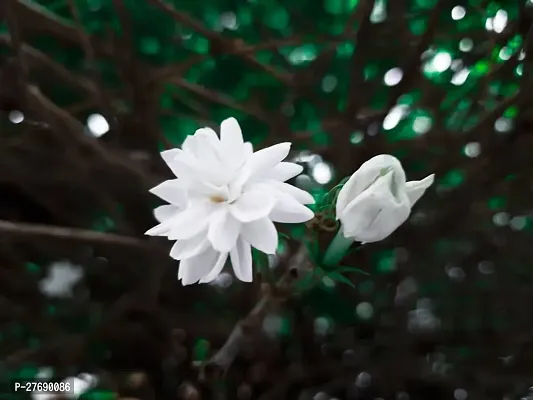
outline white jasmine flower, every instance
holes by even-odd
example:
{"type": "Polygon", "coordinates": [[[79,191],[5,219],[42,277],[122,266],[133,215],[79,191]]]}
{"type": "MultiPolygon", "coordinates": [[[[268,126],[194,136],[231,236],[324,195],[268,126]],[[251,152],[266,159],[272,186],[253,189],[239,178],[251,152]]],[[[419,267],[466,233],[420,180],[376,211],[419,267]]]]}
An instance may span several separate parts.
{"type": "Polygon", "coordinates": [[[60,261],[52,264],[49,268],[47,277],[43,279],[39,282],[40,289],[43,294],[53,297],[67,297],[72,295],[72,287],[83,277],[83,270],[81,266],[75,265],[67,261],[60,261]]]}
{"type": "Polygon", "coordinates": [[[278,242],[278,235],[274,222],[289,223],[303,223],[313,218],[313,212],[303,205],[315,203],[313,197],[308,193],[284,182],[301,173],[303,169],[300,165],[282,161],[289,153],[291,143],[282,143],[254,152],[251,143],[244,142],[240,126],[233,117],[221,122],[220,139],[211,128],[202,128],[186,138],[181,149],[164,150],[162,157],[178,179],[167,180],[150,191],[169,203],[154,210],[155,217],[161,223],[145,233],[149,235],[164,236],[176,241],[170,252],[171,257],[180,261],[178,277],[186,285],[198,282],[205,283],[213,281],[220,273],[229,255],[236,278],[249,283],[253,277],[251,247],[268,254],[275,254],[278,242]]]}
{"type": "Polygon", "coordinates": [[[338,197],[336,205],[336,214],[342,225],[343,235],[356,241],[365,243],[383,240],[405,222],[410,214],[412,206],[418,201],[428,187],[434,183],[434,173],[419,181],[412,181],[406,182],[406,175],[399,160],[390,155],[383,154],[374,157],[362,164],[360,168],[353,174],[340,191],[338,197]]]}

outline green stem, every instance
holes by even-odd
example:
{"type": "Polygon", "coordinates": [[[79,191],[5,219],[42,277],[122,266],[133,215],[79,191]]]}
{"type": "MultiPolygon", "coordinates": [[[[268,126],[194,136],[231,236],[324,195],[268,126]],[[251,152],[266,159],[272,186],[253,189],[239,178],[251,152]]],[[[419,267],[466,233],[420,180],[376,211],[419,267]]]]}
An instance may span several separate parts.
{"type": "Polygon", "coordinates": [[[342,259],[345,255],[347,251],[351,246],[354,242],[354,240],[350,238],[346,238],[342,232],[342,225],[341,227],[327,249],[324,258],[324,265],[329,267],[337,265],[342,259]]]}

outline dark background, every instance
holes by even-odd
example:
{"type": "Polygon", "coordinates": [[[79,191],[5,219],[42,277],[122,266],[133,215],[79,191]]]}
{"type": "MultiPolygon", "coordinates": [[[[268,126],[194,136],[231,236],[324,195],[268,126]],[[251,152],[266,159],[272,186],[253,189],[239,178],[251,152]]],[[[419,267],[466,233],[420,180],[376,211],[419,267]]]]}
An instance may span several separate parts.
{"type": "MultiPolygon", "coordinates": [[[[46,365],[60,378],[86,372],[98,376],[98,385],[83,398],[106,399],[397,399],[526,399],[533,381],[532,254],[532,57],[531,2],[470,0],[306,0],[278,1],[210,0],[200,1],[126,0],[3,0],[0,5],[0,366],[6,399],[13,379],[33,376],[46,365]],[[229,115],[238,118],[246,138],[258,148],[282,141],[294,142],[291,157],[307,168],[294,183],[319,198],[371,156],[385,152],[400,158],[410,180],[436,173],[436,181],[415,207],[409,221],[385,241],[360,247],[343,261],[367,273],[332,274],[315,269],[312,286],[301,285],[301,274],[291,275],[290,285],[268,285],[298,263],[304,227],[285,227],[279,256],[271,259],[272,271],[245,285],[226,273],[212,285],[180,286],[167,240],[144,237],[143,233],[156,223],[151,210],[160,203],[147,190],[171,176],[157,153],[175,146],[201,126],[216,126],[229,115]]],[[[320,213],[308,229],[320,235],[313,245],[323,252],[331,234],[327,215],[320,213]]]]}

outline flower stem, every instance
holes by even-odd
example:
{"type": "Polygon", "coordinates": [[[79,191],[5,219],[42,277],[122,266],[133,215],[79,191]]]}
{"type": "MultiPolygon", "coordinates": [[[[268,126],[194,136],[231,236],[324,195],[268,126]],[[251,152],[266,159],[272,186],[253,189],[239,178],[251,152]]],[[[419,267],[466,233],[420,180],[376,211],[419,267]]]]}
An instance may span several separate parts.
{"type": "Polygon", "coordinates": [[[354,242],[354,240],[350,238],[346,238],[342,232],[342,225],[336,235],[328,247],[325,254],[324,259],[324,266],[334,266],[338,264],[342,259],[348,250],[354,242]]]}

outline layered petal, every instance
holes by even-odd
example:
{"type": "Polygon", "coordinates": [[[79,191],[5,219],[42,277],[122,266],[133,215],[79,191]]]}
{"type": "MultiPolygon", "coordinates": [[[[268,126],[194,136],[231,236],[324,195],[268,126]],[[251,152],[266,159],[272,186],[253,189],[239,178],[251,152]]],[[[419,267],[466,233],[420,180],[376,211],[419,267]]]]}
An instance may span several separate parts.
{"type": "Polygon", "coordinates": [[[203,231],[195,236],[189,239],[181,240],[176,241],[171,249],[170,254],[171,257],[177,260],[182,260],[194,257],[206,250],[210,245],[209,241],[203,231]]]}
{"type": "Polygon", "coordinates": [[[231,214],[238,220],[244,223],[249,222],[263,218],[269,215],[275,204],[275,199],[272,194],[260,187],[256,187],[243,193],[234,203],[229,206],[231,214]]]}
{"type": "Polygon", "coordinates": [[[242,226],[241,234],[243,239],[253,247],[267,254],[275,254],[278,244],[278,233],[271,219],[267,218],[263,218],[258,220],[244,224],[242,226]]]}
{"type": "Polygon", "coordinates": [[[228,118],[221,123],[220,131],[221,153],[223,156],[226,164],[235,170],[242,166],[245,160],[245,148],[241,129],[236,119],[234,118],[228,118]]]}
{"type": "Polygon", "coordinates": [[[292,197],[296,200],[302,204],[314,204],[315,202],[314,197],[309,193],[301,189],[289,184],[282,182],[272,181],[268,183],[274,188],[281,192],[286,194],[292,197]]]}
{"type": "Polygon", "coordinates": [[[224,252],[219,253],[219,254],[214,266],[209,273],[200,279],[199,283],[207,283],[211,282],[217,278],[222,270],[226,262],[228,257],[228,253],[224,252]]]}
{"type": "Polygon", "coordinates": [[[205,127],[200,129],[196,130],[195,134],[187,136],[182,144],[182,149],[189,152],[197,159],[201,159],[203,156],[203,151],[204,143],[208,142],[207,143],[211,148],[218,149],[220,143],[218,137],[216,133],[213,129],[205,127]]]}
{"type": "MultiPolygon", "coordinates": [[[[190,142],[195,144],[197,155],[191,156],[186,159],[185,156],[180,156],[174,160],[186,164],[190,169],[193,169],[200,179],[216,186],[227,184],[229,178],[231,173],[220,155],[220,143],[217,142],[218,138],[214,141],[210,134],[203,134],[201,132],[190,138],[190,142]]],[[[209,133],[211,130],[207,130],[209,133]]]]}
{"type": "Polygon", "coordinates": [[[431,174],[422,180],[418,181],[410,181],[406,183],[406,189],[407,195],[409,199],[411,207],[418,201],[425,192],[427,188],[428,188],[433,184],[434,180],[434,174],[431,174]]]}
{"type": "Polygon", "coordinates": [[[244,239],[240,237],[237,241],[236,246],[231,250],[230,255],[231,264],[234,271],[236,278],[244,282],[251,282],[253,279],[252,258],[251,247],[244,239]]]}
{"type": "Polygon", "coordinates": [[[178,176],[179,171],[174,168],[173,160],[174,160],[181,151],[180,149],[169,149],[171,150],[166,150],[162,152],[161,151],[161,156],[164,161],[174,174],[174,175],[178,176]]]}
{"type": "Polygon", "coordinates": [[[284,193],[279,196],[275,205],[268,217],[274,222],[285,223],[302,223],[311,220],[314,216],[313,211],[303,205],[295,199],[284,193]]]}
{"type": "Polygon", "coordinates": [[[236,241],[241,229],[241,222],[234,217],[225,206],[213,213],[209,223],[208,238],[214,249],[223,252],[229,252],[235,245],[236,241]]]}
{"type": "Polygon", "coordinates": [[[165,181],[151,189],[150,192],[155,195],[169,203],[175,206],[179,207],[183,207],[186,205],[187,197],[186,192],[180,184],[178,179],[173,179],[165,181]]]}
{"type": "Polygon", "coordinates": [[[362,164],[360,168],[352,175],[339,192],[336,204],[336,214],[338,218],[342,211],[348,204],[353,199],[369,187],[379,178],[391,170],[394,172],[394,181],[399,191],[404,188],[406,180],[405,173],[398,159],[390,155],[382,154],[374,157],[362,164]]]}
{"type": "Polygon", "coordinates": [[[350,202],[342,212],[340,216],[344,236],[353,238],[357,241],[366,243],[382,240],[388,236],[402,224],[406,221],[410,213],[410,204],[405,192],[399,192],[399,198],[394,196],[391,190],[394,172],[390,170],[383,178],[378,180],[366,190],[350,202]]]}
{"type": "MultiPolygon", "coordinates": [[[[200,180],[205,179],[202,171],[202,167],[198,159],[194,156],[192,152],[180,150],[176,157],[173,158],[172,163],[172,167],[175,174],[180,178],[186,178],[190,180],[200,180]]],[[[194,141],[192,136],[190,140],[194,141]]]]}
{"type": "Polygon", "coordinates": [[[248,142],[245,142],[244,145],[244,150],[245,160],[248,160],[253,154],[253,147],[252,143],[248,142]]]}
{"type": "Polygon", "coordinates": [[[179,208],[173,205],[163,205],[161,206],[156,208],[153,212],[156,219],[160,223],[174,216],[179,212],[179,208]]]}
{"type": "Polygon", "coordinates": [[[253,176],[253,181],[260,182],[266,180],[272,181],[284,182],[300,174],[303,170],[303,166],[295,163],[287,162],[280,162],[271,169],[258,172],[253,176]]]}
{"type": "Polygon", "coordinates": [[[250,168],[251,172],[251,176],[254,176],[256,174],[262,174],[272,169],[284,159],[286,158],[290,151],[291,143],[286,142],[271,146],[260,150],[252,154],[248,161],[250,168]]]}
{"type": "Polygon", "coordinates": [[[211,215],[214,210],[215,205],[206,201],[197,201],[168,221],[172,224],[172,228],[168,236],[168,238],[172,240],[189,239],[196,235],[205,229],[209,222],[211,215]]]}
{"type": "Polygon", "coordinates": [[[171,220],[167,220],[151,228],[145,232],[145,235],[152,236],[168,236],[172,228],[172,224],[171,220]]]}
{"type": "Polygon", "coordinates": [[[218,252],[209,246],[205,251],[193,257],[181,261],[179,267],[178,277],[182,282],[183,285],[189,285],[197,282],[203,278],[208,277],[214,274],[214,271],[221,270],[227,258],[227,253],[222,253],[218,252]]]}
{"type": "Polygon", "coordinates": [[[284,182],[297,176],[303,171],[303,166],[295,163],[287,162],[281,162],[276,165],[268,175],[268,178],[284,182]]]}
{"type": "Polygon", "coordinates": [[[213,129],[206,127],[202,128],[201,128],[196,131],[194,136],[205,138],[214,148],[218,148],[220,141],[216,133],[213,129]]]}
{"type": "Polygon", "coordinates": [[[177,216],[181,209],[173,205],[164,205],[154,209],[154,216],[160,223],[152,228],[145,232],[146,235],[153,236],[168,236],[173,225],[172,221],[175,216],[177,216]]]}

